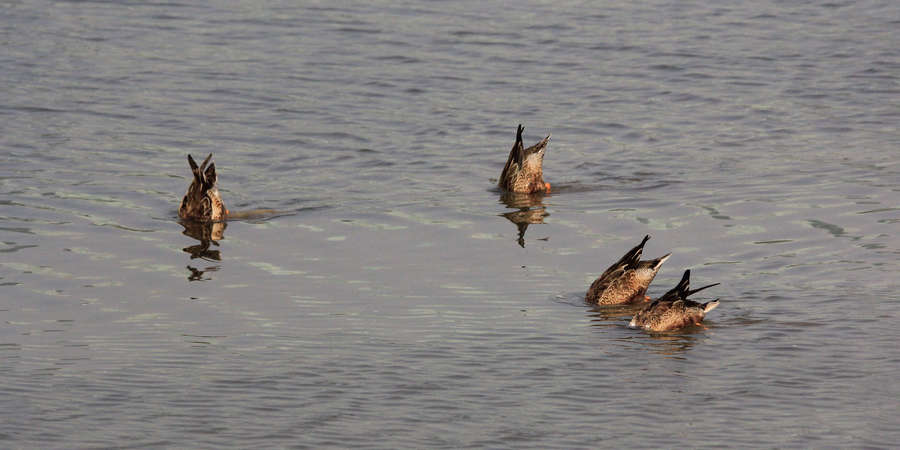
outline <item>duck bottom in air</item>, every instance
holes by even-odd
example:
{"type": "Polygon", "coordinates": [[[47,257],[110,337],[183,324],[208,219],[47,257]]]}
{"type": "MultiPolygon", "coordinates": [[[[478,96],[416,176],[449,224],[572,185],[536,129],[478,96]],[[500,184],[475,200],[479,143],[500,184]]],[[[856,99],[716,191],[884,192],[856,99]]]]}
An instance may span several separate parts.
{"type": "Polygon", "coordinates": [[[690,270],[686,270],[682,279],[677,286],[637,313],[632,319],[629,326],[656,332],[671,331],[693,325],[699,325],[704,319],[706,314],[716,308],[719,304],[718,299],[707,303],[700,303],[689,300],[687,297],[695,293],[710,287],[718,285],[719,283],[712,284],[693,290],[689,289],[690,270]]]}

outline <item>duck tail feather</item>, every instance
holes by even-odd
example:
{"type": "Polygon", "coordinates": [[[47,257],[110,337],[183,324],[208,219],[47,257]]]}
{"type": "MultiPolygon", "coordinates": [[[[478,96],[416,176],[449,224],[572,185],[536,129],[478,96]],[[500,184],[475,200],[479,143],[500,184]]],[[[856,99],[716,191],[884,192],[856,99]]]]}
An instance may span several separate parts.
{"type": "Polygon", "coordinates": [[[706,289],[711,287],[719,285],[721,283],[716,283],[698,288],[697,289],[689,290],[685,293],[685,297],[692,295],[698,292],[706,289]]]}
{"type": "Polygon", "coordinates": [[[622,258],[622,262],[626,263],[629,266],[634,266],[638,264],[645,244],[650,239],[650,235],[648,233],[643,239],[640,244],[634,247],[622,258]]]}
{"type": "Polygon", "coordinates": [[[689,293],[690,275],[690,269],[686,269],[682,278],[679,282],[674,289],[682,298],[686,297],[688,291],[689,293]]]}
{"type": "Polygon", "coordinates": [[[660,268],[672,254],[671,252],[660,257],[650,261],[652,269],[656,270],[660,268]]]}

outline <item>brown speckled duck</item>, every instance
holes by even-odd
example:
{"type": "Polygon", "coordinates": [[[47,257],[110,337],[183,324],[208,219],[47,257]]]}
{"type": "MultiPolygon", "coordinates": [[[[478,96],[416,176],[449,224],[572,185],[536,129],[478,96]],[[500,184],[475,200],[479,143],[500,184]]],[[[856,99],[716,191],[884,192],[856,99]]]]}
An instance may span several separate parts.
{"type": "Polygon", "coordinates": [[[651,238],[647,234],[640,244],[634,247],[593,282],[586,294],[585,298],[587,302],[602,305],[609,305],[642,302],[650,299],[644,295],[647,289],[659,270],[662,264],[670,257],[671,253],[652,260],[640,261],[644,245],[651,238]]]}
{"type": "Polygon", "coordinates": [[[194,177],[181,203],[178,214],[181,219],[199,221],[211,221],[216,222],[225,220],[229,213],[222,201],[216,186],[217,177],[214,163],[210,163],[212,152],[199,167],[189,154],[188,161],[194,177]]]}
{"type": "Polygon", "coordinates": [[[720,284],[716,283],[692,290],[689,289],[690,270],[686,270],[678,285],[656,300],[635,315],[631,321],[629,326],[656,332],[670,331],[691,325],[698,325],[703,321],[705,314],[716,308],[719,304],[718,299],[707,303],[700,303],[689,300],[688,296],[705,289],[720,284]]]}
{"type": "Polygon", "coordinates": [[[549,192],[551,184],[544,182],[542,164],[550,135],[531,147],[524,148],[522,136],[525,127],[518,125],[516,140],[509,154],[508,160],[502,172],[498,183],[499,187],[508,191],[526,193],[549,192]]]}

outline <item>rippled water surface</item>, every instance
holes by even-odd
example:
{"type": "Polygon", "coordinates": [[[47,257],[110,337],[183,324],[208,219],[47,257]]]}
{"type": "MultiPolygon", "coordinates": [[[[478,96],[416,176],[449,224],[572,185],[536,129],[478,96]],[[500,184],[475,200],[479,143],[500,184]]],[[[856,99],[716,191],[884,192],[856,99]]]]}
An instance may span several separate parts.
{"type": "Polygon", "coordinates": [[[889,447],[900,443],[900,332],[900,193],[900,6],[895,2],[611,2],[367,2],[0,2],[0,318],[0,448],[154,447],[581,448],[638,446],[889,447]],[[627,328],[630,310],[592,308],[581,301],[589,282],[646,234],[648,257],[674,252],[649,290],[653,297],[667,291],[689,267],[696,285],[720,282],[698,297],[722,299],[703,327],[658,336],[627,328]],[[181,226],[175,210],[190,180],[186,154],[203,157],[213,151],[221,192],[231,211],[267,210],[212,228],[181,226]],[[554,190],[544,197],[503,196],[494,186],[520,122],[528,145],[551,133],[544,173],[554,190]]]}

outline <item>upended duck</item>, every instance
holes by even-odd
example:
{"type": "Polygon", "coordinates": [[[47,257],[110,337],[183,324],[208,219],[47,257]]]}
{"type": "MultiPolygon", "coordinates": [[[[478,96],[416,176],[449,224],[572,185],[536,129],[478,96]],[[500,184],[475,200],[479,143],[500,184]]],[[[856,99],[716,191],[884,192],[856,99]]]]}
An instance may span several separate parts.
{"type": "Polygon", "coordinates": [[[180,218],[187,220],[210,222],[216,222],[225,220],[229,213],[222,200],[216,186],[217,177],[214,163],[210,163],[213,154],[211,152],[199,167],[189,153],[188,161],[193,174],[193,179],[184,196],[178,212],[180,218]]]}
{"type": "Polygon", "coordinates": [[[718,299],[705,303],[699,303],[688,299],[687,297],[702,290],[718,285],[719,283],[712,284],[693,290],[689,289],[690,270],[686,270],[678,285],[637,313],[630,322],[629,327],[642,328],[649,331],[660,332],[674,330],[691,325],[699,325],[704,319],[706,314],[716,308],[720,304],[718,299]]]}
{"type": "Polygon", "coordinates": [[[550,192],[550,183],[546,183],[543,179],[543,173],[542,164],[550,135],[531,147],[524,148],[522,136],[525,127],[518,124],[516,140],[511,150],[506,164],[502,172],[498,183],[499,187],[505,190],[514,192],[527,193],[550,192]]]}
{"type": "Polygon", "coordinates": [[[663,263],[670,257],[671,253],[652,260],[640,261],[644,246],[651,236],[646,235],[640,243],[629,251],[618,261],[611,266],[590,285],[585,297],[585,301],[601,305],[609,305],[644,302],[650,300],[645,295],[648,287],[655,277],[663,263]]]}

